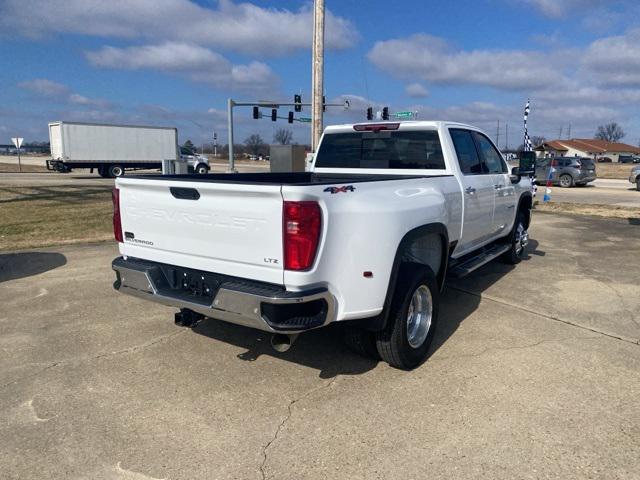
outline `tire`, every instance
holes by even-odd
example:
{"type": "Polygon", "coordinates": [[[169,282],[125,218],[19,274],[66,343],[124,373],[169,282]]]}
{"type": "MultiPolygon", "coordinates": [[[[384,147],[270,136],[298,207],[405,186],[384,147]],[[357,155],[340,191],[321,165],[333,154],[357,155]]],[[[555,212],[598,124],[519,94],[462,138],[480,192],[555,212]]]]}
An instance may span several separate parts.
{"type": "Polygon", "coordinates": [[[345,326],[343,333],[343,340],[347,347],[355,353],[364,357],[380,360],[376,344],[376,334],[374,333],[357,327],[345,326]]]}
{"type": "Polygon", "coordinates": [[[103,166],[99,166],[97,170],[99,175],[103,178],[108,178],[109,176],[107,169],[103,166]]]}
{"type": "Polygon", "coordinates": [[[559,183],[560,187],[564,188],[568,188],[573,186],[574,185],[574,181],[572,176],[568,174],[561,174],[559,178],[559,183]]]}
{"type": "Polygon", "coordinates": [[[636,181],[636,187],[637,191],[640,191],[640,179],[639,177],[636,181]]]}
{"type": "Polygon", "coordinates": [[[194,170],[196,174],[207,174],[209,170],[208,166],[205,164],[197,164],[194,170]]]}
{"type": "Polygon", "coordinates": [[[391,366],[404,370],[410,370],[420,365],[427,357],[428,351],[436,330],[439,307],[440,294],[435,275],[429,267],[419,264],[407,263],[402,265],[390,307],[388,323],[385,329],[376,334],[376,346],[381,359],[391,366]],[[418,319],[414,316],[416,310],[422,310],[421,305],[425,308],[420,322],[416,323],[418,319]],[[413,329],[413,335],[410,335],[411,325],[420,326],[413,329]],[[411,317],[415,322],[410,322],[411,317]]]}
{"type": "Polygon", "coordinates": [[[504,253],[501,258],[508,264],[515,265],[519,263],[524,255],[528,241],[528,233],[526,227],[525,217],[522,212],[518,212],[512,230],[507,238],[507,243],[510,244],[510,250],[504,253]]]}
{"type": "Polygon", "coordinates": [[[113,178],[117,178],[123,176],[125,172],[124,168],[120,165],[116,164],[112,164],[107,167],[107,173],[108,177],[113,178]]]}

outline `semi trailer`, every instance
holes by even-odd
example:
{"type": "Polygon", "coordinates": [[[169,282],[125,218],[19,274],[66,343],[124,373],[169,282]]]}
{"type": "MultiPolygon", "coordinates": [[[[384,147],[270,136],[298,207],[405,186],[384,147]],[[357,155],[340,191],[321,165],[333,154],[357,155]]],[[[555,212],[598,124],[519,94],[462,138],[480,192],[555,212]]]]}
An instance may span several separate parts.
{"type": "Polygon", "coordinates": [[[189,170],[198,173],[206,173],[209,169],[208,158],[195,154],[187,157],[182,156],[178,144],[178,136],[177,129],[173,127],[165,127],[101,124],[56,121],[49,123],[49,133],[52,159],[47,161],[47,169],[65,173],[70,172],[75,169],[95,169],[102,177],[121,177],[126,170],[147,169],[160,169],[164,160],[177,160],[182,158],[189,164],[189,170]]]}

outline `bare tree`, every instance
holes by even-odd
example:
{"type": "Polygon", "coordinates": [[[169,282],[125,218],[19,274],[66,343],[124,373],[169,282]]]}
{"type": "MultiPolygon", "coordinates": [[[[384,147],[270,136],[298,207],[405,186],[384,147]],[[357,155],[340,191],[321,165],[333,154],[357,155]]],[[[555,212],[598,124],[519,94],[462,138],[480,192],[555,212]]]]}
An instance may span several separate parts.
{"type": "Polygon", "coordinates": [[[249,150],[253,155],[258,155],[259,152],[264,145],[265,144],[262,138],[259,134],[251,134],[244,142],[249,150]]]}
{"type": "Polygon", "coordinates": [[[604,125],[599,126],[595,135],[593,138],[603,140],[609,142],[617,142],[622,139],[625,135],[625,133],[621,127],[615,122],[611,122],[611,123],[604,125]]]}
{"type": "Polygon", "coordinates": [[[279,128],[276,132],[273,137],[273,142],[282,145],[288,145],[292,142],[293,135],[292,131],[284,128],[279,128]]]}
{"type": "Polygon", "coordinates": [[[546,142],[546,138],[543,136],[535,136],[531,137],[531,142],[534,148],[541,145],[546,142]]]}

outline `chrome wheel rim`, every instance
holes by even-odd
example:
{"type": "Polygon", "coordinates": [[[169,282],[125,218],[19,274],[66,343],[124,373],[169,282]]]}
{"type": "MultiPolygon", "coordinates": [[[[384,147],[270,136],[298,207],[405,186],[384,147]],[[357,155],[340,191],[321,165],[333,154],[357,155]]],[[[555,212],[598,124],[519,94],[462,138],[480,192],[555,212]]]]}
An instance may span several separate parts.
{"type": "Polygon", "coordinates": [[[571,181],[570,177],[564,176],[563,176],[560,178],[560,182],[561,186],[566,187],[570,186],[571,182],[571,181]]]}
{"type": "Polygon", "coordinates": [[[528,244],[528,232],[522,223],[519,223],[516,230],[515,239],[515,250],[517,255],[521,255],[528,244]]]}
{"type": "Polygon", "coordinates": [[[120,167],[116,167],[112,169],[112,174],[116,177],[118,177],[122,175],[122,168],[120,167]]]}
{"type": "Polygon", "coordinates": [[[430,329],[432,321],[433,304],[430,290],[424,285],[420,285],[414,292],[410,303],[407,315],[407,339],[410,346],[415,349],[420,347],[426,339],[430,329]]]}

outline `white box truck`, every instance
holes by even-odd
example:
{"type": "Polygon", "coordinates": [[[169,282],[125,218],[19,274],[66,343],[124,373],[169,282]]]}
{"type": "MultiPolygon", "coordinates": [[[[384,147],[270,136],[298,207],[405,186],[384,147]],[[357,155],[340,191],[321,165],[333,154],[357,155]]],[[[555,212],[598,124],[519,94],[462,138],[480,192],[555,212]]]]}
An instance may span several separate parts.
{"type": "MultiPolygon", "coordinates": [[[[163,127],[99,124],[57,121],[48,124],[52,159],[47,161],[47,169],[65,173],[80,168],[96,169],[102,177],[118,177],[124,174],[125,170],[144,169],[161,169],[163,160],[177,160],[183,157],[179,148],[177,129],[173,127],[163,127]]],[[[199,155],[192,155],[182,158],[189,163],[189,169],[198,173],[206,173],[209,169],[207,158],[199,155]]]]}

